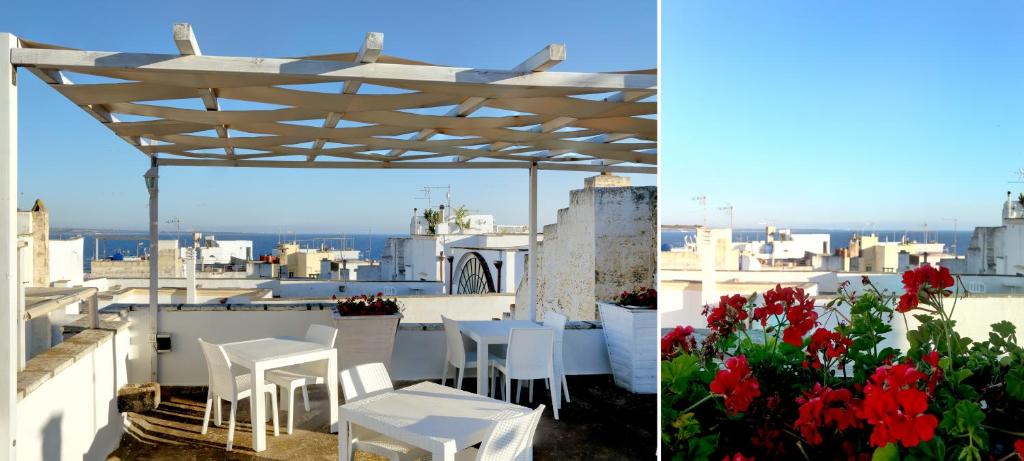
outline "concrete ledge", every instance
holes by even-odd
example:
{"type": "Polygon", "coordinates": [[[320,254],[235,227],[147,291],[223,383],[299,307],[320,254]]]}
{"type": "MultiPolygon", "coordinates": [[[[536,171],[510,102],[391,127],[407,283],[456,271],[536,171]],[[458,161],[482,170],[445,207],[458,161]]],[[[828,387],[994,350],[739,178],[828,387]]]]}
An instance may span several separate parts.
{"type": "Polygon", "coordinates": [[[81,332],[61,343],[34,357],[26,363],[26,368],[18,372],[17,381],[17,400],[22,400],[33,391],[77,361],[85,357],[98,346],[112,339],[114,335],[113,331],[88,329],[81,332]]]}
{"type": "MultiPolygon", "coordinates": [[[[399,330],[404,331],[443,331],[443,323],[409,323],[403,322],[399,324],[399,330]]],[[[566,330],[581,330],[602,329],[601,322],[586,321],[574,321],[567,323],[566,330]]]]}

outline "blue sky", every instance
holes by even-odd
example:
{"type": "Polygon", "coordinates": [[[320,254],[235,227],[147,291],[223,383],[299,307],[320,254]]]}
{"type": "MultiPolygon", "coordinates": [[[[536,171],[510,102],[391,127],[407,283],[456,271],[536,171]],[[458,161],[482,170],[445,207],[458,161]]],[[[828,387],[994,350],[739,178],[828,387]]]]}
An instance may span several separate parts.
{"type": "MultiPolygon", "coordinates": [[[[290,56],[356,51],[368,31],[384,32],[384,53],[435,63],[480,68],[511,68],[550,43],[566,43],[568,59],[553,70],[569,71],[609,71],[656,67],[656,4],[649,0],[641,2],[595,1],[584,7],[571,2],[532,1],[528,2],[346,2],[67,2],[58,6],[51,3],[19,1],[6,8],[0,19],[0,29],[28,39],[91,50],[177,53],[171,35],[173,22],[192,23],[204,54],[236,56],[290,56]]],[[[183,228],[203,230],[349,232],[406,232],[413,207],[424,208],[420,187],[453,185],[454,203],[495,216],[499,224],[527,223],[528,178],[527,171],[336,171],[193,168],[164,168],[161,172],[161,218],[180,217],[183,228]]],[[[142,229],[147,226],[148,199],[141,176],[149,164],[146,158],[26,71],[20,71],[19,206],[28,207],[37,196],[45,199],[54,226],[142,229]]],[[[540,224],[554,222],[556,209],[568,206],[568,190],[580,188],[586,173],[540,172],[539,193],[540,224]]],[[[634,175],[634,185],[655,185],[654,175],[634,175]]]]}
{"type": "Polygon", "coordinates": [[[863,228],[870,222],[877,229],[951,229],[956,217],[962,230],[977,225],[996,225],[1006,190],[1023,191],[1024,184],[1010,184],[1024,163],[1024,2],[881,1],[829,2],[816,0],[759,2],[667,1],[662,5],[661,206],[663,224],[700,223],[702,211],[692,197],[706,194],[711,224],[728,225],[728,215],[716,209],[730,202],[734,206],[736,227],[759,227],[766,222],[788,227],[863,228]]]}

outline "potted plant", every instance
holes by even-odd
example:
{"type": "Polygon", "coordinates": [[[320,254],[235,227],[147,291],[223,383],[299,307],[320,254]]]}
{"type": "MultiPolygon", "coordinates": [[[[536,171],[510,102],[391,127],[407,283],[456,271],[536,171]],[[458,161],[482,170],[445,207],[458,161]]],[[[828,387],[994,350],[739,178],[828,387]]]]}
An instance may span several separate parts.
{"type": "Polygon", "coordinates": [[[363,295],[355,296],[338,301],[333,313],[333,321],[338,331],[338,340],[337,345],[339,353],[338,370],[361,364],[381,362],[389,367],[393,350],[395,337],[401,318],[402,307],[396,298],[385,298],[381,292],[371,296],[363,295]]]}
{"type": "Polygon", "coordinates": [[[1018,343],[1014,324],[1004,321],[993,324],[987,339],[973,340],[961,336],[952,317],[961,286],[948,270],[928,265],[903,273],[904,294],[880,290],[865,276],[859,294],[843,283],[836,298],[821,306],[801,289],[779,286],[764,293],[761,301],[755,296],[730,295],[705,308],[707,331],[679,326],[662,339],[661,387],[662,391],[662,457],[683,460],[803,459],[898,460],[1024,460],[1024,348],[1018,343]],[[908,322],[906,352],[885,345],[895,322],[908,322]],[[909,329],[909,316],[914,318],[917,328],[909,329]]]}
{"type": "Polygon", "coordinates": [[[657,292],[654,288],[640,287],[630,291],[623,291],[612,303],[598,302],[612,373],[616,384],[634,393],[657,393],[656,369],[658,362],[657,344],[652,340],[657,337],[657,292]]]}

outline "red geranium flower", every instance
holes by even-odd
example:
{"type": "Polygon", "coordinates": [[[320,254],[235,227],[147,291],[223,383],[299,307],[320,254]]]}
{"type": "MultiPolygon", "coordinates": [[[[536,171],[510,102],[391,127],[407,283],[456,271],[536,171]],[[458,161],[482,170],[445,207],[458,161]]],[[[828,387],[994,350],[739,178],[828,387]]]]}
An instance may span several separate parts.
{"type": "Polygon", "coordinates": [[[900,296],[897,311],[904,312],[917,308],[920,302],[931,303],[931,297],[940,295],[946,297],[953,293],[947,289],[956,284],[948,268],[944,267],[937,269],[927,264],[905,272],[902,277],[905,293],[900,296]]]}
{"type": "Polygon", "coordinates": [[[741,326],[742,322],[747,319],[748,314],[744,308],[747,302],[747,298],[737,294],[730,296],[722,296],[718,305],[714,307],[706,306],[705,311],[709,328],[724,335],[731,334],[736,328],[741,326]]]}
{"type": "Polygon", "coordinates": [[[1017,439],[1014,444],[1015,452],[1020,459],[1024,461],[1024,439],[1017,439]]]}
{"type": "Polygon", "coordinates": [[[710,385],[710,391],[725,396],[725,408],[733,414],[744,412],[748,409],[754,398],[760,395],[759,381],[753,376],[745,356],[740,355],[728,359],[725,364],[726,369],[719,371],[710,385]]]}
{"type": "Polygon", "coordinates": [[[859,406],[859,401],[852,398],[852,393],[846,389],[833,389],[816,384],[814,389],[795,401],[800,405],[799,416],[794,426],[808,442],[812,446],[821,444],[823,440],[820,429],[831,426],[840,432],[850,427],[860,427],[860,423],[856,416],[856,411],[859,406]]]}
{"type": "Polygon", "coordinates": [[[811,336],[808,348],[808,353],[811,357],[813,361],[812,363],[815,369],[820,368],[822,363],[819,357],[819,353],[823,353],[826,360],[832,360],[846,355],[848,349],[852,344],[852,340],[838,332],[831,331],[825,328],[818,328],[811,336]]]}
{"type": "Polygon", "coordinates": [[[769,315],[782,315],[787,305],[787,300],[792,299],[793,295],[793,288],[788,287],[784,289],[778,283],[776,288],[765,292],[764,297],[764,306],[755,308],[753,316],[754,320],[759,320],[764,327],[767,323],[767,319],[769,315]]]}
{"type": "Polygon", "coordinates": [[[803,342],[803,336],[817,326],[817,315],[814,311],[814,299],[809,297],[802,288],[784,287],[777,285],[775,289],[769,290],[764,294],[764,306],[754,310],[754,319],[760,321],[765,327],[769,315],[785,315],[788,325],[783,332],[783,341],[797,347],[801,347],[803,342]]]}
{"type": "Polygon", "coordinates": [[[678,326],[663,337],[661,343],[662,360],[670,360],[675,357],[681,352],[685,353],[689,353],[696,348],[696,341],[693,336],[694,328],[691,326],[682,327],[678,326]]]}
{"type": "Polygon", "coordinates": [[[872,446],[883,446],[889,443],[900,443],[905,447],[911,447],[932,439],[938,420],[935,416],[925,413],[928,405],[927,394],[919,389],[918,382],[927,376],[909,364],[900,364],[879,367],[864,388],[864,399],[860,416],[873,426],[870,442],[872,446]]]}

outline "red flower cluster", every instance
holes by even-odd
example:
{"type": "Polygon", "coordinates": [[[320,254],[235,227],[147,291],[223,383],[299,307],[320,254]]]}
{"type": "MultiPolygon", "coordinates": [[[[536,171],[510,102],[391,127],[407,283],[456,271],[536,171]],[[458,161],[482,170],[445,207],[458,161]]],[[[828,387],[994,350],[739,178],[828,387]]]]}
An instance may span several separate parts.
{"type": "Polygon", "coordinates": [[[947,289],[956,284],[948,268],[944,267],[937,269],[927,264],[912,270],[904,272],[902,279],[905,290],[904,294],[900,296],[897,311],[906,312],[918,307],[920,302],[929,303],[932,296],[940,295],[946,297],[953,293],[947,289]]]}
{"type": "Polygon", "coordinates": [[[742,296],[737,294],[730,296],[722,296],[718,305],[712,308],[705,306],[705,313],[709,328],[723,335],[729,335],[748,318],[748,314],[744,308],[748,300],[742,296]]]}
{"type": "Polygon", "coordinates": [[[785,309],[788,305],[787,300],[793,298],[793,288],[782,289],[781,285],[777,285],[775,289],[769,290],[764,294],[764,306],[755,308],[753,315],[753,319],[761,322],[762,326],[766,326],[768,316],[773,315],[784,315],[785,309]]]}
{"type": "Polygon", "coordinates": [[[678,325],[677,327],[664,336],[661,341],[661,346],[662,360],[670,360],[677,356],[680,352],[689,353],[697,347],[695,338],[693,336],[694,328],[690,326],[683,327],[678,325]]]}
{"type": "MultiPolygon", "coordinates": [[[[818,328],[811,336],[808,348],[808,353],[812,360],[811,364],[816,370],[822,366],[822,362],[818,354],[822,352],[826,360],[831,360],[845,356],[849,348],[852,344],[852,340],[838,332],[831,331],[825,328],[818,328]]],[[[805,368],[807,363],[805,360],[805,368]]]]}
{"type": "Polygon", "coordinates": [[[625,306],[633,306],[657,308],[657,291],[653,288],[649,288],[642,286],[631,291],[624,291],[617,296],[616,303],[625,306]]]}
{"type": "Polygon", "coordinates": [[[883,446],[889,443],[900,443],[905,447],[912,447],[932,439],[939,420],[935,416],[925,413],[928,407],[927,394],[918,388],[918,382],[927,376],[909,364],[900,364],[879,367],[864,388],[865,397],[859,416],[873,426],[870,442],[872,446],[883,446]]]}
{"type": "Polygon", "coordinates": [[[383,298],[383,293],[378,293],[374,296],[360,295],[338,301],[337,306],[338,313],[343,316],[391,315],[399,313],[401,309],[397,299],[391,299],[383,298]]]}
{"type": "MultiPolygon", "coordinates": [[[[803,336],[809,332],[818,325],[818,316],[814,309],[814,299],[808,296],[802,288],[782,287],[778,285],[775,289],[767,291],[764,295],[765,306],[761,312],[762,326],[766,323],[765,318],[770,314],[778,315],[784,313],[789,324],[783,332],[783,341],[796,347],[801,347],[803,343],[803,336]]],[[[758,312],[755,308],[755,319],[758,318],[758,312]]]]}
{"type": "Polygon", "coordinates": [[[821,444],[823,440],[820,429],[829,426],[834,426],[837,431],[841,432],[850,427],[860,427],[860,422],[856,417],[856,413],[859,407],[860,401],[852,398],[852,393],[846,389],[833,389],[816,384],[814,389],[796,400],[799,406],[799,417],[793,425],[812,446],[821,444]]]}
{"type": "Polygon", "coordinates": [[[715,378],[710,384],[710,389],[713,393],[725,396],[725,407],[732,415],[747,411],[754,398],[760,396],[760,388],[758,380],[753,376],[745,356],[739,355],[728,359],[725,364],[726,369],[718,372],[715,378]]]}
{"type": "Polygon", "coordinates": [[[1017,439],[1014,444],[1015,452],[1020,459],[1024,461],[1024,439],[1017,439]]]}

